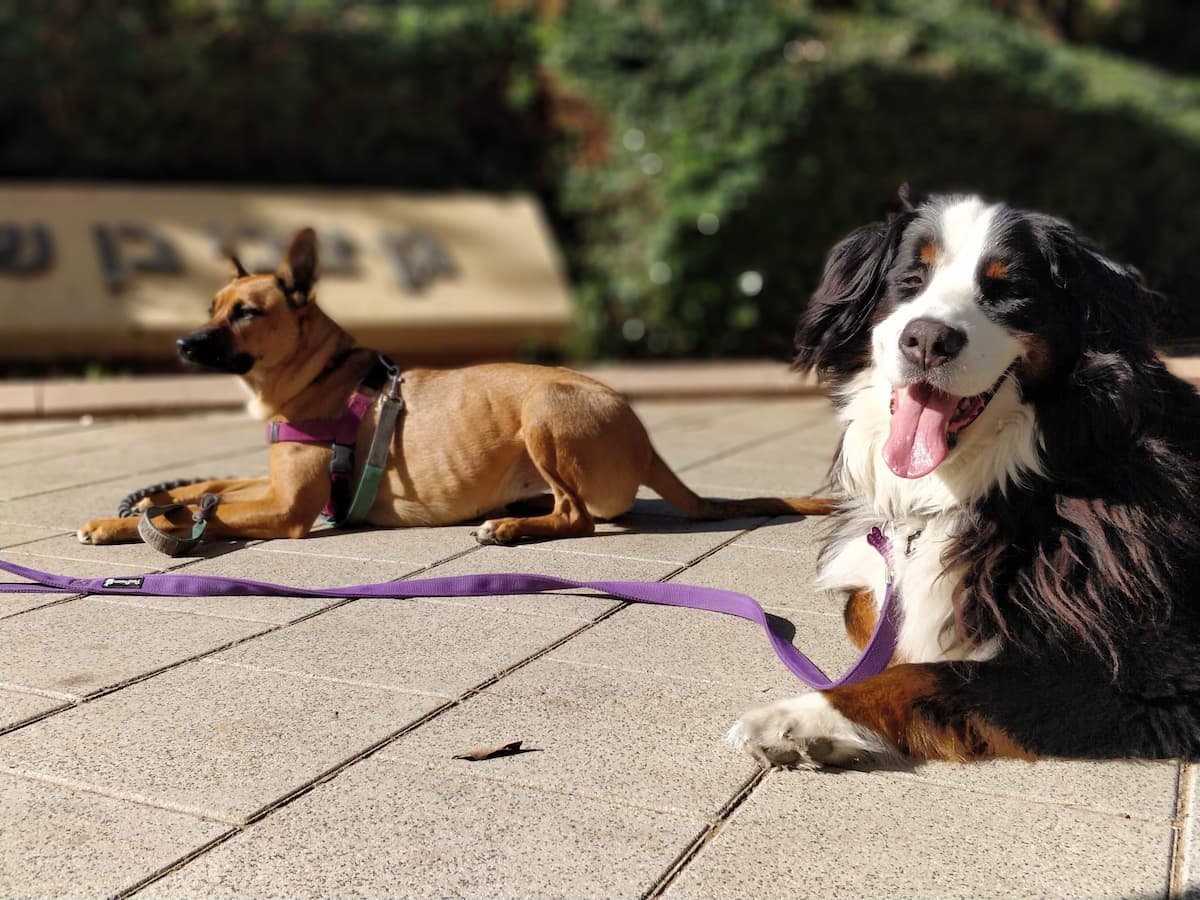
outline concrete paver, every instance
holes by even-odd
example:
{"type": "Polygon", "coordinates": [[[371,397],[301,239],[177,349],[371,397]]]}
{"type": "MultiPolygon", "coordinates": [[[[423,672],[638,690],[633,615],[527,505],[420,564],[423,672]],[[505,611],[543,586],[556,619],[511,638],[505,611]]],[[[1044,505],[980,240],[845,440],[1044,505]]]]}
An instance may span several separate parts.
{"type": "Polygon", "coordinates": [[[362,599],[223,652],[213,661],[245,668],[455,697],[573,631],[577,625],[571,621],[477,609],[418,603],[410,600],[362,599]]]}
{"type": "Polygon", "coordinates": [[[704,828],[704,822],[579,796],[479,779],[445,763],[371,758],[149,888],[144,896],[164,898],[250,896],[543,897],[634,896],[655,879],[676,851],[704,828]]]}
{"type": "Polygon", "coordinates": [[[71,702],[60,698],[47,697],[43,694],[37,694],[14,690],[0,689],[0,729],[4,729],[50,710],[67,706],[71,702]]]}
{"type": "Polygon", "coordinates": [[[242,822],[259,809],[297,789],[443,702],[440,697],[199,660],[5,735],[0,742],[0,771],[57,782],[228,823],[242,822]]]}
{"type": "MultiPolygon", "coordinates": [[[[636,605],[603,622],[552,652],[551,658],[570,664],[608,667],[624,671],[670,678],[739,686],[750,703],[762,701],[773,688],[797,692],[803,688],[771,652],[760,626],[739,618],[696,610],[636,605]]],[[[814,662],[833,673],[849,665],[856,656],[854,648],[836,634],[841,626],[840,618],[796,611],[780,622],[782,633],[789,633],[789,624],[795,627],[797,642],[814,662]]]]}
{"type": "Polygon", "coordinates": [[[250,451],[238,450],[220,458],[196,462],[178,446],[173,453],[163,453],[160,446],[161,455],[152,468],[136,471],[123,465],[114,467],[111,475],[97,474],[82,484],[65,475],[53,483],[31,482],[31,487],[14,487],[0,478],[1,496],[23,495],[17,499],[0,500],[0,522],[24,525],[44,525],[72,534],[87,520],[114,515],[117,504],[127,494],[143,487],[169,480],[184,478],[235,475],[249,477],[266,473],[266,455],[261,448],[250,451]],[[166,465],[172,457],[177,457],[181,462],[166,465]],[[62,480],[71,482],[64,486],[62,480]]]}
{"type": "Polygon", "coordinates": [[[740,690],[723,686],[651,676],[606,668],[575,666],[551,658],[538,661],[508,677],[491,691],[471,699],[383,749],[381,758],[415,758],[444,761],[470,747],[521,740],[532,752],[483,763],[453,760],[452,765],[465,774],[664,811],[711,818],[756,768],[752,761],[731,753],[717,738],[746,703],[740,690]],[[673,709],[673,715],[649,719],[642,714],[646,708],[663,705],[673,709]]]}
{"type": "Polygon", "coordinates": [[[68,698],[80,698],[146,673],[260,632],[267,627],[263,623],[186,614],[115,604],[91,596],[27,612],[0,620],[0,645],[5,647],[2,684],[48,692],[68,698]]]}
{"type": "Polygon", "coordinates": [[[225,826],[202,819],[46,782],[0,774],[0,819],[4,824],[4,839],[0,843],[0,896],[92,897],[109,895],[131,884],[131,873],[149,872],[167,864],[226,830],[225,826]]]}
{"type": "Polygon", "coordinates": [[[0,549],[13,547],[37,541],[63,533],[62,529],[58,529],[50,526],[26,525],[11,523],[0,523],[0,549]]]}
{"type": "MultiPolygon", "coordinates": [[[[1200,892],[1195,770],[1172,762],[938,764],[885,773],[775,773],[753,782],[754,766],[720,739],[742,709],[800,691],[753,623],[703,612],[632,605],[577,589],[544,595],[337,601],[275,597],[173,598],[0,594],[0,896],[110,895],[150,880],[138,896],[634,896],[661,890],[681,896],[1108,896],[1200,892]],[[476,763],[448,758],[471,745],[523,739],[533,752],[476,763]]],[[[0,558],[81,577],[170,569],[318,586],[482,572],[538,572],[582,580],[666,580],[731,588],[759,598],[782,631],[832,675],[857,655],[842,630],[840,600],[811,588],[821,521],[787,518],[691,524],[645,490],[629,516],[600,526],[595,537],[504,548],[476,546],[468,526],[318,533],[305,540],[214,542],[195,558],[166,559],[143,547],[83,547],[73,531],[138,486],[190,475],[254,475],[266,471],[260,424],[229,414],[104,422],[0,423],[0,498],[0,539],[0,558]]],[[[802,494],[822,481],[838,430],[827,400],[797,398],[637,402],[657,447],[691,486],[709,495],[802,494]]]]}
{"type": "Polygon", "coordinates": [[[1164,890],[1171,850],[1170,819],[1133,819],[1061,805],[990,796],[876,774],[773,772],[674,883],[667,896],[708,898],[719,884],[725,893],[743,896],[776,896],[785,884],[788,896],[811,897],[917,896],[928,897],[1082,897],[1155,896],[1164,890]]]}

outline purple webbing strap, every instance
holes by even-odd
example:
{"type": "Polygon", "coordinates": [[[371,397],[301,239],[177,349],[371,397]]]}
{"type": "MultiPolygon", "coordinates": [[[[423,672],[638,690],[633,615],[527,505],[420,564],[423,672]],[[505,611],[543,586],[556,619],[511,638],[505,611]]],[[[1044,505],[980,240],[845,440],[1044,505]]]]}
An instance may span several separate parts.
{"type": "Polygon", "coordinates": [[[894,592],[890,582],[871,638],[855,663],[839,678],[831,681],[813,662],[773,630],[767,614],[753,598],[735,591],[667,582],[609,581],[580,581],[544,575],[500,573],[401,580],[326,588],[305,588],[221,576],[168,573],[102,578],[74,578],[45,572],[0,560],[0,569],[35,583],[0,583],[0,592],[44,592],[167,596],[225,596],[258,595],[335,598],[378,598],[459,597],[534,593],[571,588],[589,588],[623,600],[720,612],[758,623],[763,628],[777,656],[792,673],[813,688],[824,689],[862,680],[885,669],[893,653],[896,640],[894,592]]]}
{"type": "Polygon", "coordinates": [[[268,443],[283,442],[318,443],[335,442],[351,446],[355,444],[359,425],[373,398],[360,389],[351,397],[340,418],[336,420],[310,420],[293,423],[284,421],[268,422],[266,426],[266,438],[268,443]]]}

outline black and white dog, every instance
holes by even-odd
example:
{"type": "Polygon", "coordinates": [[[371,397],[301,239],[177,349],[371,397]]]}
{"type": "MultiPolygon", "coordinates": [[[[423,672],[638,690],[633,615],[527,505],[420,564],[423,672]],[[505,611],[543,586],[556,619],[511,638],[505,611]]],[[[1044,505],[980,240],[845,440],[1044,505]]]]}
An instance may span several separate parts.
{"type": "Polygon", "coordinates": [[[816,368],[830,388],[845,431],[830,476],[845,499],[820,559],[820,585],[847,591],[846,628],[860,646],[869,634],[884,587],[885,566],[864,535],[877,524],[894,532],[896,585],[902,610],[897,656],[883,673],[853,685],[804,695],[747,712],[727,737],[765,764],[805,766],[865,762],[899,754],[915,759],[1060,756],[1200,758],[1200,395],[1167,371],[1151,346],[1150,294],[1136,272],[1111,261],[1063,221],[970,197],[940,196],[852,234],[833,249],[797,332],[798,368],[816,368]]]}

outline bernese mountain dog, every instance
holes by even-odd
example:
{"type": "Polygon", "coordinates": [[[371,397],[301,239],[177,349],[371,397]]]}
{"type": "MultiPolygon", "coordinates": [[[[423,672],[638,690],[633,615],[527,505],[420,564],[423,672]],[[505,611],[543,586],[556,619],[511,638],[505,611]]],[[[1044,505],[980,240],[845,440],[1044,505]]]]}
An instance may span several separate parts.
{"type": "Polygon", "coordinates": [[[1064,221],[967,196],[936,196],[852,233],[833,249],[797,331],[797,366],[820,373],[845,429],[829,477],[842,500],[819,558],[819,586],[846,592],[846,631],[862,647],[874,624],[888,572],[864,536],[876,525],[893,535],[895,587],[901,611],[895,657],[884,672],[854,684],[791,698],[744,713],[727,738],[766,765],[809,766],[996,757],[1200,757],[1200,395],[1168,371],[1152,346],[1151,313],[1155,298],[1136,271],[1114,262],[1064,221]]]}

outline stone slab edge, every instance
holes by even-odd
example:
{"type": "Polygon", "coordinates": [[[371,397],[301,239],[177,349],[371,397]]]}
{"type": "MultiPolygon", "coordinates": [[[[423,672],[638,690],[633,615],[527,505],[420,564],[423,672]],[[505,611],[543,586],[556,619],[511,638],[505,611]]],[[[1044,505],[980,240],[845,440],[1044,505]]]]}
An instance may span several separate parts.
{"type": "MultiPolygon", "coordinates": [[[[247,398],[235,377],[224,375],[162,375],[125,377],[96,380],[76,379],[0,382],[0,419],[20,419],[175,414],[239,409],[247,398]]],[[[795,374],[785,363],[765,360],[633,363],[591,366],[580,369],[633,399],[699,400],[812,396],[822,394],[814,375],[795,374]]],[[[1184,379],[1200,386],[1200,356],[1168,358],[1168,367],[1184,379]]]]}

